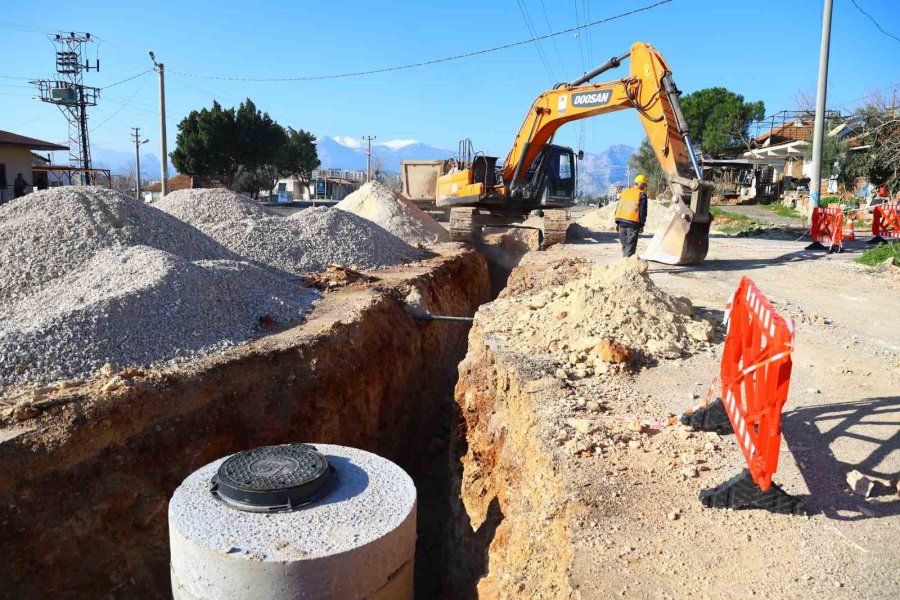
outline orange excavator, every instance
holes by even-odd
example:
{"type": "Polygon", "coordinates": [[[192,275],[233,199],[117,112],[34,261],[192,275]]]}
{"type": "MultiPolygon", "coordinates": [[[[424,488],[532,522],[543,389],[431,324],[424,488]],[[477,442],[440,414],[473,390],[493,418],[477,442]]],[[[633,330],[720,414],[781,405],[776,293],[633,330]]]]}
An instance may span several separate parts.
{"type": "Polygon", "coordinates": [[[533,211],[542,211],[543,221],[543,247],[564,241],[568,222],[568,209],[575,204],[577,164],[573,149],[552,144],[556,131],[565,123],[626,109],[636,110],[666,177],[672,201],[665,224],[658,229],[643,258],[659,262],[680,265],[702,262],[707,255],[709,229],[712,217],[708,209],[712,186],[703,180],[678,100],[680,93],[673,82],[671,70],[659,52],[648,43],[634,43],[630,52],[614,58],[570,83],[562,83],[538,96],[529,111],[502,166],[497,165],[497,158],[473,152],[469,140],[462,141],[454,168],[438,178],[436,186],[437,207],[450,207],[450,233],[454,240],[470,240],[484,227],[514,225],[533,211]],[[630,58],[630,76],[611,82],[588,83],[602,73],[619,66],[630,58]]]}

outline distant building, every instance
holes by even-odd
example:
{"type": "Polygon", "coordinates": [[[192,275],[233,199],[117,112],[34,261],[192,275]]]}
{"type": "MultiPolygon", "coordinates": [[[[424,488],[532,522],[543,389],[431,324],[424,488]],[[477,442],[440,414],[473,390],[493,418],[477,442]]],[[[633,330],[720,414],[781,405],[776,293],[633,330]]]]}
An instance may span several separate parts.
{"type": "Polygon", "coordinates": [[[31,192],[36,187],[47,187],[47,181],[36,182],[33,167],[35,162],[50,162],[40,157],[36,157],[32,151],[61,151],[68,150],[68,147],[6,131],[0,130],[0,204],[15,198],[14,182],[18,174],[21,174],[27,184],[26,192],[31,192]]]}

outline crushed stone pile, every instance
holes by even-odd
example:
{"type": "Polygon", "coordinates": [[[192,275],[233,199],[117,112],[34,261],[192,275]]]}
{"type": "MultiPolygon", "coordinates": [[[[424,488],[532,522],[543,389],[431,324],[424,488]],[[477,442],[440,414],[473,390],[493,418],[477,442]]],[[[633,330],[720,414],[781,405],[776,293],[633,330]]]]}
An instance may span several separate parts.
{"type": "MultiPolygon", "coordinates": [[[[605,206],[592,210],[577,220],[578,225],[589,231],[615,231],[616,225],[614,217],[617,203],[614,202],[605,206]]],[[[644,229],[645,233],[654,233],[660,224],[664,223],[668,208],[668,204],[658,200],[652,199],[648,201],[647,218],[644,229]]]]}
{"type": "Polygon", "coordinates": [[[423,254],[371,222],[348,212],[331,210],[323,207],[306,209],[287,217],[283,217],[236,193],[221,189],[192,189],[173,192],[154,204],[158,208],[195,227],[236,254],[277,269],[296,275],[322,271],[330,264],[365,269],[396,265],[421,259],[423,254]]]}
{"type": "Polygon", "coordinates": [[[489,305],[483,318],[490,330],[504,339],[503,348],[527,354],[548,354],[586,375],[606,369],[611,364],[631,360],[622,355],[633,355],[660,358],[680,358],[684,352],[691,352],[706,346],[714,334],[714,325],[710,320],[692,318],[693,310],[689,300],[672,297],[658,288],[647,275],[647,263],[634,257],[614,264],[594,266],[585,273],[562,285],[544,289],[533,294],[501,299],[489,305]]]}
{"type": "Polygon", "coordinates": [[[365,184],[337,204],[335,208],[352,213],[371,221],[408,243],[414,245],[429,245],[450,240],[448,231],[412,202],[394,193],[378,182],[370,182],[365,184]]]}
{"type": "Polygon", "coordinates": [[[133,198],[105,188],[71,186],[39,191],[0,207],[0,304],[7,305],[17,301],[81,267],[104,249],[120,246],[144,245],[171,253],[190,260],[235,258],[227,250],[195,229],[165,213],[133,198]]]}
{"type": "Polygon", "coordinates": [[[170,359],[188,357],[204,351],[247,340],[255,334],[256,325],[300,320],[318,294],[302,288],[289,278],[246,262],[227,260],[190,260],[155,248],[137,245],[100,250],[84,264],[36,293],[13,304],[0,307],[0,384],[13,385],[27,382],[44,383],[60,379],[85,378],[108,362],[121,366],[147,365],[170,359]]]}

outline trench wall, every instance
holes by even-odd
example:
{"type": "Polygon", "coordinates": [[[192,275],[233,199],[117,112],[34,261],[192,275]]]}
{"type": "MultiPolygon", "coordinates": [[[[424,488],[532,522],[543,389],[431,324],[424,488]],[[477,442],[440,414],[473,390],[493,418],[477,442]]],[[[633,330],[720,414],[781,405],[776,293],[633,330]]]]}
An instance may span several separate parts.
{"type": "Polygon", "coordinates": [[[6,556],[0,563],[0,598],[169,598],[167,518],[168,497],[187,475],[217,457],[260,445],[300,441],[342,444],[373,451],[401,463],[424,450],[435,414],[457,377],[456,366],[465,354],[467,326],[415,322],[403,311],[399,299],[403,289],[415,284],[433,314],[472,315],[480,304],[489,300],[490,288],[485,260],[473,250],[458,248],[421,266],[389,272],[376,287],[348,288],[326,295],[307,323],[177,370],[134,374],[123,388],[105,392],[97,381],[33,408],[28,419],[0,429],[0,532],[6,556]]]}

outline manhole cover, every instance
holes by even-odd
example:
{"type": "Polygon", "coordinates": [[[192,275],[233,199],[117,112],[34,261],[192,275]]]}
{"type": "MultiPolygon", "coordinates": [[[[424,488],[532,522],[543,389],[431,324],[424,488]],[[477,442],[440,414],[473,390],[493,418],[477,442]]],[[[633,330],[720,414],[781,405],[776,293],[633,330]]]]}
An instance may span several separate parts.
{"type": "Polygon", "coordinates": [[[221,500],[237,509],[255,512],[265,512],[290,510],[313,501],[326,493],[334,477],[334,472],[327,459],[312,446],[303,443],[262,447],[235,454],[222,463],[212,481],[211,492],[221,500]]]}

